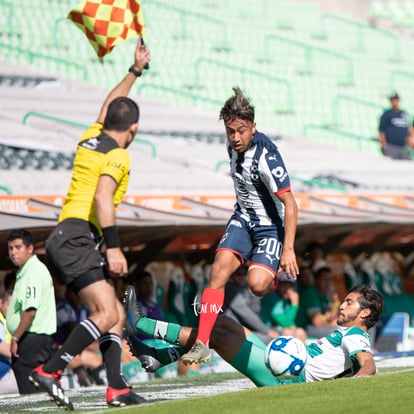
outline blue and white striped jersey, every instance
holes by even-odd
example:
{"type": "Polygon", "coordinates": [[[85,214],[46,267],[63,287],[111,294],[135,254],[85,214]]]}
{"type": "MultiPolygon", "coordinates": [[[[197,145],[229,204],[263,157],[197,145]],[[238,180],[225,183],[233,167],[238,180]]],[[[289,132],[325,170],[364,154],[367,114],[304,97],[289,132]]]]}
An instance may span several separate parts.
{"type": "Polygon", "coordinates": [[[284,204],[278,199],[277,194],[290,190],[290,179],[283,160],[279,151],[275,144],[265,135],[259,132],[256,132],[250,148],[246,151],[242,153],[237,153],[228,144],[228,151],[230,159],[231,171],[231,176],[233,180],[237,202],[236,201],[234,213],[236,217],[241,217],[251,226],[284,225],[284,204]]]}

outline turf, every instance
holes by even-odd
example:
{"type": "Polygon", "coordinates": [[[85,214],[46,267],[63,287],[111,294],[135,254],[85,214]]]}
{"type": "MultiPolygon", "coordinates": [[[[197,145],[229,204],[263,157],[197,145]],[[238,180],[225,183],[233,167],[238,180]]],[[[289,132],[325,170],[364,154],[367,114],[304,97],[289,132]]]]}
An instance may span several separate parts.
{"type": "MultiPolygon", "coordinates": [[[[204,375],[197,377],[183,377],[150,381],[136,385],[134,389],[148,400],[149,404],[134,407],[116,408],[107,408],[104,401],[106,388],[100,387],[69,390],[68,394],[74,403],[76,411],[92,413],[110,412],[116,414],[192,413],[197,414],[237,414],[241,413],[258,414],[276,413],[303,414],[337,414],[353,412],[368,414],[383,412],[403,414],[414,413],[414,370],[400,370],[385,370],[373,377],[344,379],[306,384],[297,384],[278,387],[256,388],[238,374],[224,374],[204,375]]],[[[63,409],[58,409],[42,393],[30,396],[14,397],[4,397],[0,399],[0,413],[5,414],[32,412],[63,413],[63,409]]]]}

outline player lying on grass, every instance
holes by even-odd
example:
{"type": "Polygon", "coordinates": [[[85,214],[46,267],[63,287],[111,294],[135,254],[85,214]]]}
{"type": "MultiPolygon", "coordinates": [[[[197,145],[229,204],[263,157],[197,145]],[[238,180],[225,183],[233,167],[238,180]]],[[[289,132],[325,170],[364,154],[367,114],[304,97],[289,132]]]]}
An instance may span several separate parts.
{"type": "MultiPolygon", "coordinates": [[[[339,308],[338,327],[334,332],[308,345],[307,348],[309,357],[304,371],[297,377],[291,380],[281,380],[273,376],[266,367],[264,361],[265,343],[254,334],[232,319],[223,315],[219,316],[212,332],[210,345],[222,358],[243,374],[250,378],[256,386],[271,386],[299,382],[310,382],[352,376],[375,375],[376,368],[372,353],[368,331],[380,319],[383,308],[383,297],[367,285],[359,285],[350,290],[339,308]]],[[[193,345],[198,329],[148,318],[140,315],[136,302],[135,292],[133,288],[127,287],[124,303],[127,316],[126,329],[131,351],[141,362],[144,369],[152,372],[162,366],[175,361],[193,345]],[[166,341],[172,345],[164,348],[147,347],[134,336],[138,331],[166,341]]]]}

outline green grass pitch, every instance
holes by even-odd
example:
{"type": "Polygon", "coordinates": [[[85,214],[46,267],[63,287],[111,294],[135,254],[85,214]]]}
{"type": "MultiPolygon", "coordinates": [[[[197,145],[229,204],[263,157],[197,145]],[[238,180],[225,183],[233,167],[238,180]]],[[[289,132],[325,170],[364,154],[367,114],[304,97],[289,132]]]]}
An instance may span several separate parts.
{"type": "MultiPolygon", "coordinates": [[[[77,412],[98,413],[153,414],[157,413],[232,414],[246,413],[253,414],[273,414],[277,413],[302,414],[337,414],[353,412],[367,414],[388,413],[409,414],[414,413],[414,369],[398,369],[383,369],[378,375],[372,377],[343,379],[305,384],[299,384],[277,387],[256,388],[247,379],[236,373],[211,374],[194,377],[180,377],[168,379],[158,379],[134,385],[134,390],[147,399],[149,404],[134,407],[108,408],[105,403],[105,387],[95,387],[67,390],[77,412]]],[[[44,393],[27,396],[10,396],[0,397],[0,414],[28,413],[61,413],[65,411],[55,406],[44,393]]]]}

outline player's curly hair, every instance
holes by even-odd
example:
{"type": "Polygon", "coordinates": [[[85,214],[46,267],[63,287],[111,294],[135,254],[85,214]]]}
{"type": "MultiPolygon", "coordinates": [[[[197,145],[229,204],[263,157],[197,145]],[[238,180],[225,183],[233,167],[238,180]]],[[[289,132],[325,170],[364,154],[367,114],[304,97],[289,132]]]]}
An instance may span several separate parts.
{"type": "Polygon", "coordinates": [[[233,86],[234,96],[230,97],[225,103],[220,112],[219,119],[224,121],[226,123],[233,120],[238,119],[254,122],[255,116],[255,109],[251,102],[250,98],[245,97],[242,91],[238,86],[233,86]]]}
{"type": "Polygon", "coordinates": [[[384,301],[383,296],[379,293],[367,285],[357,285],[350,289],[348,293],[354,292],[360,294],[358,301],[362,310],[367,308],[371,310],[370,315],[366,319],[366,325],[368,329],[374,326],[380,319],[383,311],[384,301]]]}

